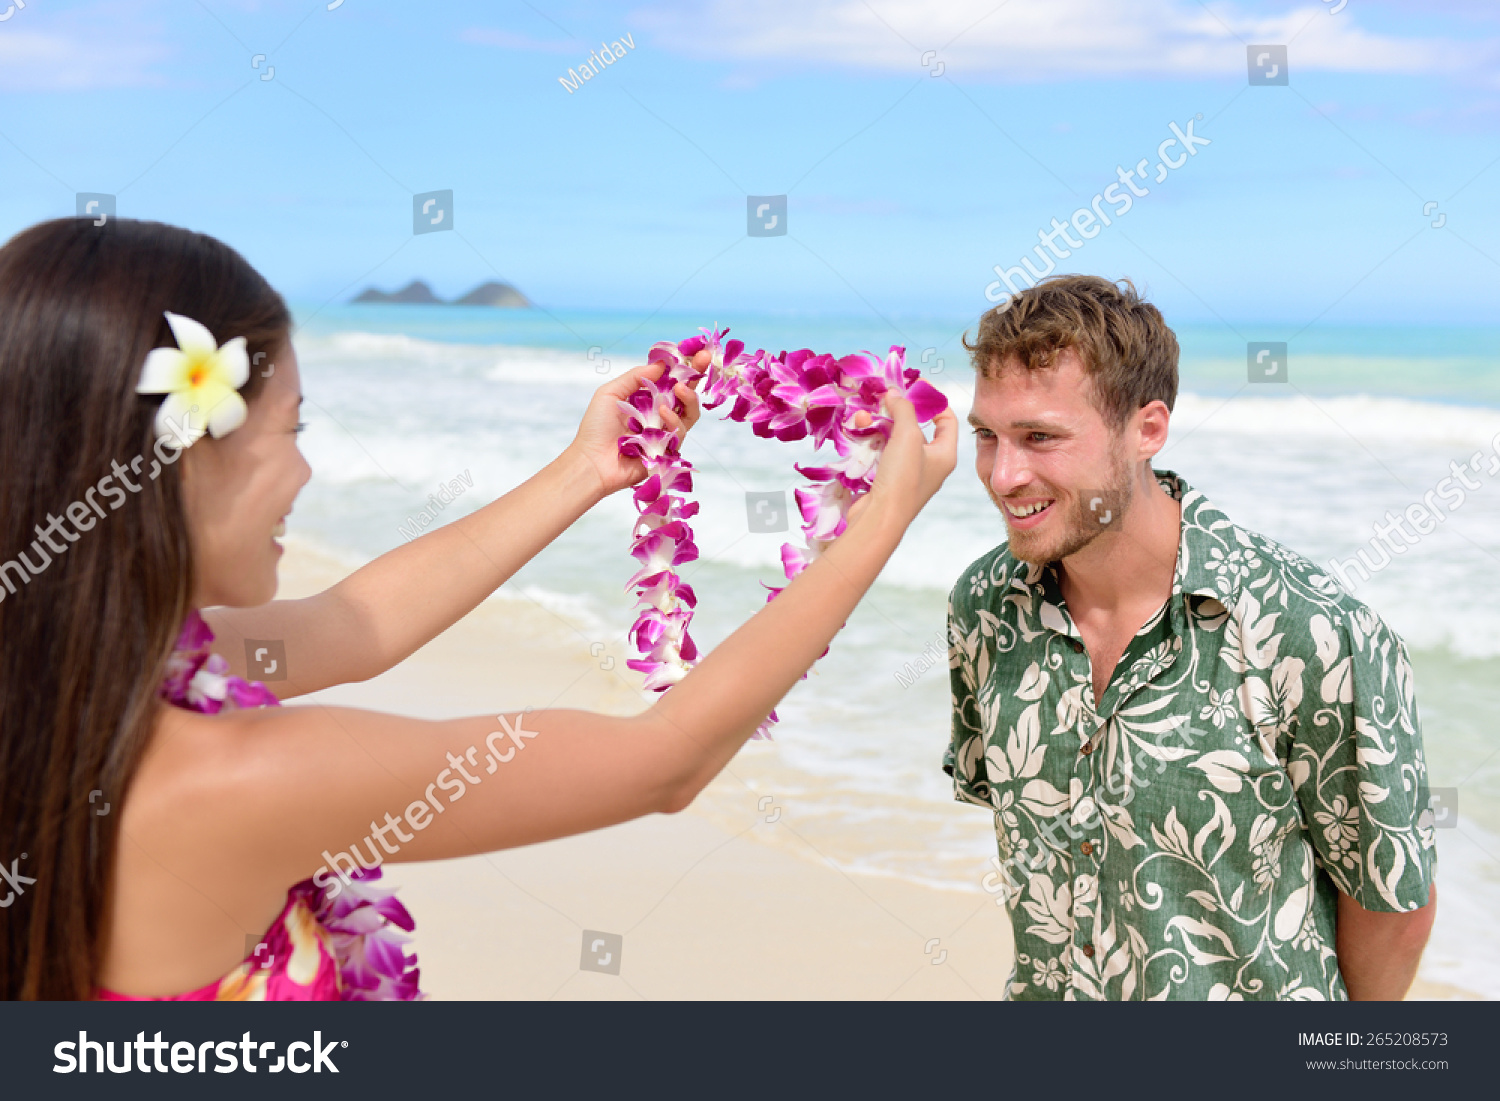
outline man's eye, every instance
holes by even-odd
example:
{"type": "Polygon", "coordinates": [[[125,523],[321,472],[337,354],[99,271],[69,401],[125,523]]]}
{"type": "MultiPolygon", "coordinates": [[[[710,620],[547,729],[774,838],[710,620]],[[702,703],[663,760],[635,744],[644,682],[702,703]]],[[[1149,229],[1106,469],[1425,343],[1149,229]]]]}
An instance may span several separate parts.
{"type": "Polygon", "coordinates": [[[975,427],[973,430],[975,437],[982,440],[990,440],[994,439],[994,433],[987,428],[975,427]]]}
{"type": "Polygon", "coordinates": [[[295,428],[295,432],[301,434],[308,426],[307,422],[303,422],[299,421],[295,428]]]}
{"type": "Polygon", "coordinates": [[[1052,438],[1049,434],[1040,432],[1033,432],[1028,434],[1028,439],[1034,442],[1044,442],[1052,438]]]}

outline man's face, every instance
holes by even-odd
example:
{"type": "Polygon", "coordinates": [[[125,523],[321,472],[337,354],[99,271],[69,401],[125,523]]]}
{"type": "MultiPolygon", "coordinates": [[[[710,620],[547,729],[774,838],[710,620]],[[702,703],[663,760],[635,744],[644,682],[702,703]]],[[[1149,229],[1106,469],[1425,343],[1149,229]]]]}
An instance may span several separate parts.
{"type": "Polygon", "coordinates": [[[1132,498],[1133,480],[1124,437],[1115,434],[1089,399],[1090,382],[1074,349],[1065,349],[1057,355],[1051,368],[1027,371],[1018,361],[1007,362],[996,377],[978,377],[970,420],[977,436],[976,472],[1006,521],[1011,553],[1021,561],[1046,563],[1065,558],[1083,549],[1107,530],[1115,529],[1132,498]]]}

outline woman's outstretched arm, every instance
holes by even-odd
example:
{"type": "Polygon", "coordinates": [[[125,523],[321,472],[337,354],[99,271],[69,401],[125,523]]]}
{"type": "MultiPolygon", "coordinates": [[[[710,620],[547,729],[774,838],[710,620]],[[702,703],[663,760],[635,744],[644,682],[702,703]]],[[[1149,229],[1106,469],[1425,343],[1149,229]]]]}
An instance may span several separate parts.
{"type": "Polygon", "coordinates": [[[908,402],[888,397],[897,424],[872,491],[857,507],[845,534],[656,704],[635,717],[618,718],[577,711],[553,710],[437,722],[313,705],[206,717],[167,709],[137,779],[125,826],[133,846],[122,850],[130,893],[187,905],[186,884],[249,928],[268,918],[287,883],[309,875],[333,876],[357,844],[368,860],[418,861],[492,851],[561,837],[688,805],[824,650],[883,567],[911,521],[955,465],[957,426],[951,411],[940,416],[933,442],[925,441],[908,402]]]}
{"type": "MultiPolygon", "coordinates": [[[[661,363],[635,369],[604,385],[593,396],[574,441],[560,456],[527,481],[490,504],[388,552],[324,592],[301,600],[277,601],[252,609],[217,608],[204,613],[216,636],[214,650],[226,657],[234,674],[247,677],[244,638],[281,640],[285,647],[288,679],[275,685],[279,698],[290,698],[334,685],[365,680],[389,669],[467,614],[602,498],[643,478],[644,470],[638,460],[619,457],[616,443],[625,427],[616,403],[638,389],[643,376],[658,377],[661,363]]],[[[687,410],[683,418],[663,409],[669,426],[683,436],[700,416],[697,394],[681,383],[676,389],[687,410]]]]}

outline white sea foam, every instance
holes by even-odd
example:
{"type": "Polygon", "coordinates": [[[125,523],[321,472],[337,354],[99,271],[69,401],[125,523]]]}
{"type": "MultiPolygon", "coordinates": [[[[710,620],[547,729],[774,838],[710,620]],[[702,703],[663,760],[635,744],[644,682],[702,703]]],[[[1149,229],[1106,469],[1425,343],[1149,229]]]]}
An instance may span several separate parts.
{"type": "Polygon", "coordinates": [[[546,348],[509,345],[451,343],[425,340],[405,335],[346,331],[298,337],[296,341],[300,359],[323,367],[356,366],[367,369],[389,366],[481,377],[490,382],[527,382],[595,387],[637,363],[619,354],[606,352],[600,347],[577,352],[546,348]]]}
{"type": "Polygon", "coordinates": [[[1358,395],[1314,398],[1302,395],[1267,397],[1241,395],[1227,398],[1180,392],[1172,416],[1172,436],[1178,438],[1207,428],[1218,434],[1310,439],[1329,438],[1453,445],[1459,447],[1488,447],[1500,431],[1500,410],[1380,396],[1358,395]]]}
{"type": "Polygon", "coordinates": [[[539,607],[555,616],[565,624],[591,640],[603,641],[617,634],[600,614],[594,601],[589,597],[576,594],[556,592],[537,585],[524,585],[510,589],[499,589],[490,599],[504,603],[528,603],[539,607]]]}

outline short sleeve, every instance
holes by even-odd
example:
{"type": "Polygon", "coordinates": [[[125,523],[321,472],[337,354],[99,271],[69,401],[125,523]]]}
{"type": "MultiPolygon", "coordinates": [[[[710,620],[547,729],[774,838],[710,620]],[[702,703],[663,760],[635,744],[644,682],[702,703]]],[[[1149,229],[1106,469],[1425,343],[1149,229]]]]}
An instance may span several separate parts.
{"type": "Polygon", "coordinates": [[[1320,613],[1309,620],[1316,654],[1305,670],[1301,700],[1287,767],[1320,863],[1338,888],[1368,910],[1393,912],[1417,909],[1428,903],[1435,874],[1435,839],[1412,668],[1403,642],[1370,609],[1358,604],[1334,622],[1320,613]]]}
{"type": "Polygon", "coordinates": [[[967,573],[950,592],[947,614],[947,633],[949,649],[951,719],[950,740],[943,759],[943,770],[954,778],[954,799],[991,808],[984,763],[985,736],[978,699],[979,689],[976,658],[980,647],[985,644],[967,594],[971,587],[967,573]]]}

